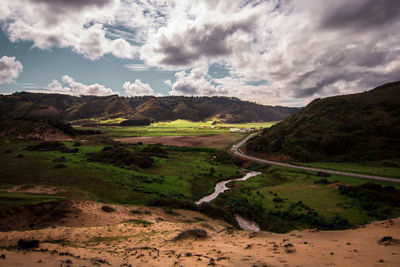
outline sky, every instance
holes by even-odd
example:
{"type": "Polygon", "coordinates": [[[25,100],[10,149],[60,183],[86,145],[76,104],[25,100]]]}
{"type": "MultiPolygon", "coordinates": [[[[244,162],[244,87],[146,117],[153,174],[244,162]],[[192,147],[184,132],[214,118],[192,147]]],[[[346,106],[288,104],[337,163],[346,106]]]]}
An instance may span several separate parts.
{"type": "Polygon", "coordinates": [[[0,93],[7,94],[17,91],[56,93],[76,95],[104,95],[117,94],[130,97],[144,95],[229,96],[264,104],[290,106],[303,106],[316,98],[367,91],[384,83],[400,80],[400,1],[394,0],[205,0],[190,1],[179,0],[0,0],[0,93]]]}

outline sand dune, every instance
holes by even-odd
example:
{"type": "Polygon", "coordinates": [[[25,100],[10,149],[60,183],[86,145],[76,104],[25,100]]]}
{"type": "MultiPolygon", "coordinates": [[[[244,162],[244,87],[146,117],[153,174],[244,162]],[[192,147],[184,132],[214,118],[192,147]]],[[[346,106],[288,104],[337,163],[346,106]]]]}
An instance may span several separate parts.
{"type": "Polygon", "coordinates": [[[75,211],[57,225],[44,229],[20,231],[0,232],[0,266],[215,266],[400,266],[400,244],[395,241],[381,244],[377,242],[384,236],[400,239],[400,218],[394,220],[375,222],[356,229],[341,231],[321,231],[309,230],[295,231],[285,234],[277,234],[266,232],[255,233],[235,230],[224,222],[213,220],[199,213],[189,211],[177,210],[178,215],[170,214],[161,209],[142,207],[111,205],[116,211],[108,213],[101,210],[102,204],[88,201],[76,202],[72,202],[75,211]],[[205,229],[209,236],[205,239],[188,239],[177,241],[171,240],[182,231],[196,228],[205,229]],[[40,241],[40,246],[29,250],[19,250],[14,248],[20,239],[36,239],[40,241]],[[135,215],[129,211],[134,210],[135,215]]]}

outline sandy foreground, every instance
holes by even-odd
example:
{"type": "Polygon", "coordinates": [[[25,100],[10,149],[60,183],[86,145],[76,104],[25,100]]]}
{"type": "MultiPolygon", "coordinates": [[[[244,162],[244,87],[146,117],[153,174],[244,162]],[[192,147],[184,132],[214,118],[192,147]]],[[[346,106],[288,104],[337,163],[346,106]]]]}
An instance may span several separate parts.
{"type": "Polygon", "coordinates": [[[390,236],[394,239],[400,239],[400,218],[387,221],[375,222],[355,229],[342,231],[321,231],[309,230],[295,231],[285,234],[277,234],[266,232],[254,233],[232,229],[227,223],[209,218],[197,212],[176,210],[176,214],[171,214],[161,209],[143,207],[111,205],[117,211],[108,213],[101,210],[103,204],[89,201],[72,201],[73,212],[50,228],[4,232],[0,232],[0,266],[400,266],[400,244],[397,240],[384,244],[378,242],[383,236],[390,236]],[[208,237],[204,239],[196,239],[192,238],[175,241],[171,240],[184,230],[199,228],[207,231],[208,237]],[[36,239],[40,241],[39,247],[28,250],[20,250],[15,247],[20,238],[25,239],[36,239]],[[137,214],[138,210],[148,214],[137,214]],[[152,222],[147,226],[143,221],[152,222]],[[130,210],[137,210],[133,215],[130,210]]]}

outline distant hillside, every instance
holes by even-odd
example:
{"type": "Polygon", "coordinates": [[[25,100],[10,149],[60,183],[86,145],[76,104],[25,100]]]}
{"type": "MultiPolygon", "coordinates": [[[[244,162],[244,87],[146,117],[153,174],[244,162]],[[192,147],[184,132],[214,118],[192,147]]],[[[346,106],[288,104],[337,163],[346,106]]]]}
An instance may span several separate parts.
{"type": "Polygon", "coordinates": [[[249,150],[271,154],[287,155],[297,160],[303,161],[316,160],[351,161],[357,162],[361,161],[400,158],[400,82],[383,85],[367,92],[356,94],[317,99],[312,102],[298,113],[291,116],[270,128],[264,130],[262,135],[251,140],[247,146],[249,150]]]}
{"type": "Polygon", "coordinates": [[[291,114],[298,112],[300,108],[292,108],[277,106],[266,106],[240,100],[236,98],[224,97],[192,97],[174,96],[160,97],[148,96],[128,98],[115,95],[103,97],[91,96],[84,96],[78,97],[66,95],[54,94],[43,94],[22,92],[10,95],[0,96],[0,119],[9,118],[27,117],[60,119],[70,121],[83,119],[100,118],[109,118],[124,117],[128,119],[147,119],[154,121],[185,119],[195,121],[200,121],[212,118],[231,123],[252,122],[265,122],[282,120],[291,114]]]}
{"type": "Polygon", "coordinates": [[[16,119],[0,119],[0,140],[7,139],[26,139],[55,140],[70,140],[72,136],[81,135],[85,135],[100,134],[100,131],[92,130],[79,130],[72,127],[71,124],[60,121],[54,120],[39,120],[32,118],[20,118],[16,119]]]}

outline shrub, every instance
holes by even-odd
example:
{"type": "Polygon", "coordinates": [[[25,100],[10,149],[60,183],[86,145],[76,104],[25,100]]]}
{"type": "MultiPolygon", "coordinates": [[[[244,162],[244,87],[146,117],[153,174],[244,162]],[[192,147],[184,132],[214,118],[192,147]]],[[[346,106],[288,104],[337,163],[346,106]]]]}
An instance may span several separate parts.
{"type": "Polygon", "coordinates": [[[109,206],[103,206],[102,205],[101,210],[108,213],[114,212],[117,211],[113,208],[109,206]]]}
{"type": "Polygon", "coordinates": [[[322,178],[322,179],[315,181],[314,180],[314,184],[325,184],[323,185],[329,184],[329,182],[326,178],[322,178]]]}
{"type": "Polygon", "coordinates": [[[154,160],[148,156],[135,153],[130,150],[120,146],[109,146],[103,148],[100,152],[96,152],[87,154],[86,156],[89,160],[94,161],[108,163],[113,164],[117,166],[124,167],[131,167],[137,166],[141,168],[149,168],[153,166],[154,160]]]}
{"type": "Polygon", "coordinates": [[[206,231],[202,229],[189,229],[191,230],[187,230],[183,231],[173,238],[173,241],[177,241],[185,239],[193,238],[198,239],[204,239],[208,237],[207,231],[206,231]]]}
{"type": "Polygon", "coordinates": [[[69,149],[69,148],[65,146],[65,144],[59,141],[43,141],[38,144],[30,146],[25,147],[24,150],[31,151],[59,151],[65,153],[75,153],[79,151],[79,149],[69,149]]]}

